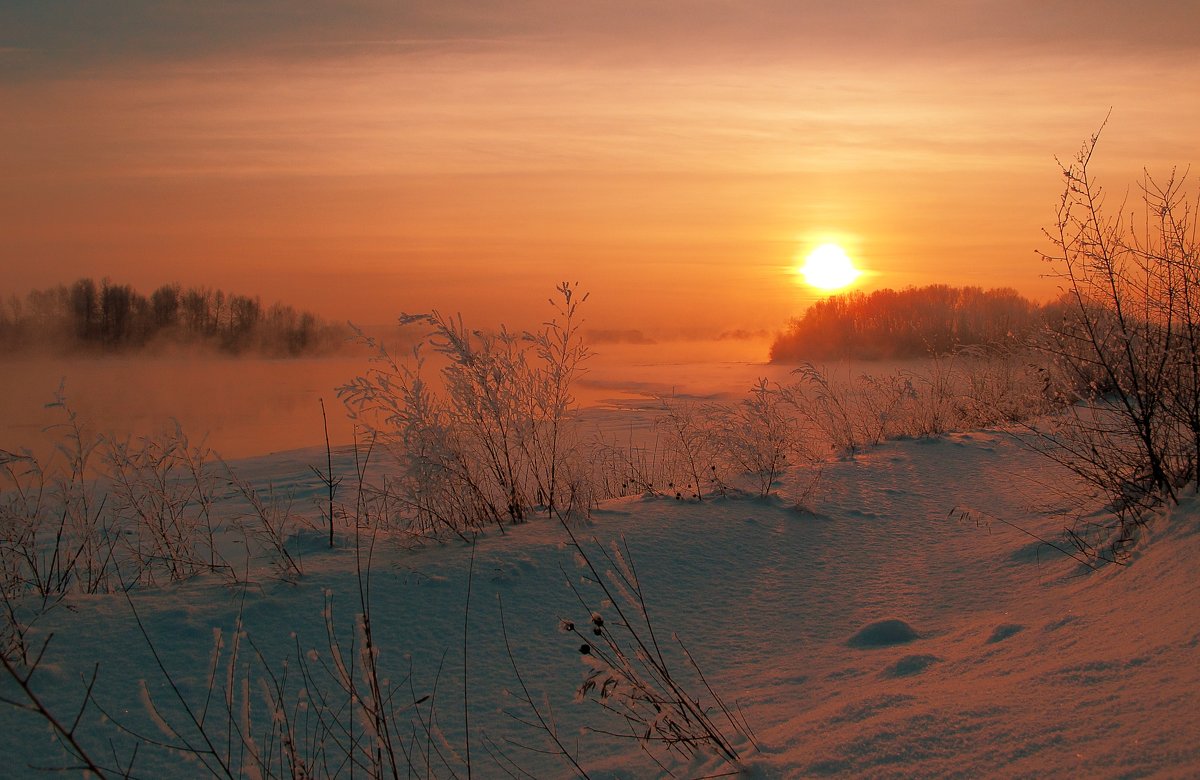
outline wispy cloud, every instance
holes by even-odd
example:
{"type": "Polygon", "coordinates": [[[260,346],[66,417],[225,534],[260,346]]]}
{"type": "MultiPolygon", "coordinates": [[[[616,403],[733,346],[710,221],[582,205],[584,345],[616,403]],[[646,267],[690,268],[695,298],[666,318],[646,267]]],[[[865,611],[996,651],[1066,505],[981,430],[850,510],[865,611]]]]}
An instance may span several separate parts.
{"type": "Polygon", "coordinates": [[[316,0],[217,0],[201,3],[179,0],[125,0],[107,4],[84,0],[45,0],[0,5],[0,45],[37,52],[21,78],[218,57],[319,58],[358,47],[366,50],[495,47],[578,62],[675,63],[895,61],[899,59],[962,57],[998,51],[1027,54],[1071,52],[1132,59],[1152,53],[1197,51],[1200,7],[1172,0],[1132,3],[1109,0],[912,0],[908,2],[759,0],[731,3],[724,0],[605,0],[601,2],[564,2],[560,0],[510,0],[485,4],[468,0],[357,0],[335,4],[316,0]]]}

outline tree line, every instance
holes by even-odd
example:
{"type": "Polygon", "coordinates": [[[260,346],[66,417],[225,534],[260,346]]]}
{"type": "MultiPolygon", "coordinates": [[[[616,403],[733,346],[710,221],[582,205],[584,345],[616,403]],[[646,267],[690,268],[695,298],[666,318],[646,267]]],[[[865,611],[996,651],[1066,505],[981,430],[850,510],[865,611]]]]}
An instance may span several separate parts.
{"type": "Polygon", "coordinates": [[[869,293],[855,292],[830,296],[811,305],[802,317],[793,319],[785,331],[776,337],[770,352],[772,362],[846,358],[869,359],[895,359],[948,353],[965,346],[998,347],[1030,333],[1045,322],[1055,304],[1040,306],[1009,288],[954,287],[939,284],[901,290],[883,289],[869,293]]]}
{"type": "Polygon", "coordinates": [[[162,285],[146,297],[129,285],[83,278],[71,284],[30,291],[23,298],[15,294],[0,303],[0,352],[43,351],[76,352],[121,352],[175,345],[200,346],[231,354],[253,353],[274,356],[296,356],[331,350],[348,335],[344,327],[328,324],[312,313],[279,303],[263,306],[261,299],[203,287],[185,288],[178,284],[162,285]]]}

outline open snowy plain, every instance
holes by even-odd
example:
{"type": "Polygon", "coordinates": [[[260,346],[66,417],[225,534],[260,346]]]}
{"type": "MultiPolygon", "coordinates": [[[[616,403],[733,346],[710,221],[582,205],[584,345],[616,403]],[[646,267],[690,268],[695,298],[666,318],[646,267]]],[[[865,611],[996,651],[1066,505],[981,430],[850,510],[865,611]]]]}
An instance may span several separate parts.
{"type": "MultiPolygon", "coordinates": [[[[1200,513],[1195,496],[1152,520],[1127,563],[1090,568],[1070,557],[1061,529],[1097,508],[1077,505],[1071,477],[1000,429],[887,442],[859,454],[789,468],[766,499],[732,487],[699,501],[678,499],[667,490],[606,500],[567,526],[545,515],[463,540],[414,545],[381,533],[370,538],[341,527],[330,550],[320,512],[328,490],[312,467],[324,468],[324,449],[292,451],[230,464],[241,480],[288,500],[286,543],[296,567],[289,572],[259,535],[226,531],[218,546],[244,569],[232,577],[210,574],[124,594],[71,595],[28,630],[31,647],[54,635],[30,687],[69,729],[95,672],[94,686],[73,733],[101,768],[138,777],[364,775],[383,752],[394,752],[404,773],[439,776],[744,777],[1188,776],[1200,770],[1200,513]],[[618,714],[622,696],[637,698],[637,682],[602,662],[608,636],[636,659],[639,639],[721,729],[737,759],[723,758],[713,745],[638,740],[647,729],[618,714]],[[386,729],[346,702],[353,696],[388,702],[386,729]],[[607,699],[578,694],[587,679],[609,687],[607,699]],[[362,682],[368,654],[378,666],[376,690],[362,682]],[[371,651],[364,651],[363,603],[368,605],[371,651]]],[[[38,775],[37,767],[76,766],[44,719],[26,709],[0,707],[0,748],[8,777],[38,775]]],[[[339,448],[332,463],[347,496],[355,469],[353,450],[339,448]]],[[[254,514],[243,492],[225,490],[223,516],[254,514]]],[[[11,678],[0,689],[7,700],[29,706],[11,678]]]]}

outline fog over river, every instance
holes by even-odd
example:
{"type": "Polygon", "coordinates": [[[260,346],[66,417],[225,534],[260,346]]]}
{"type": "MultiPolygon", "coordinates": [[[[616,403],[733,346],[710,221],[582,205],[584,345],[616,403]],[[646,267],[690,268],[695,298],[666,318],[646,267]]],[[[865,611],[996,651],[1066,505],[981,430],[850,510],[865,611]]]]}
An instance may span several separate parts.
{"type": "MultiPolygon", "coordinates": [[[[50,407],[61,386],[68,404],[92,433],[143,436],[170,429],[176,419],[194,444],[204,443],[228,459],[321,445],[323,436],[319,399],[325,399],[333,445],[351,442],[354,431],[335,389],[371,368],[365,356],[303,359],[235,359],[216,357],[21,358],[0,362],[0,449],[17,452],[25,448],[44,453],[52,438],[47,429],[66,420],[62,409],[50,407]]],[[[657,395],[708,397],[741,393],[762,376],[778,379],[787,377],[787,368],[765,364],[766,345],[758,342],[724,341],[667,344],[598,346],[575,390],[578,405],[601,419],[603,410],[643,405],[657,395]]],[[[425,373],[432,375],[436,366],[431,359],[425,373]]]]}

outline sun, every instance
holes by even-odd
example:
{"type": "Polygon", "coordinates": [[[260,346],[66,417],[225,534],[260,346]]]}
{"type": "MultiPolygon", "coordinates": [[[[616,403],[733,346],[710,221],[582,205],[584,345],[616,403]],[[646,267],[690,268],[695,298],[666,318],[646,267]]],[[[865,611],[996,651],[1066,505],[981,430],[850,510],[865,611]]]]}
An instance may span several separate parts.
{"type": "Polygon", "coordinates": [[[802,276],[807,284],[818,289],[831,291],[843,288],[854,282],[861,274],[843,248],[833,243],[826,243],[818,246],[807,255],[804,265],[798,268],[797,272],[802,276]]]}

